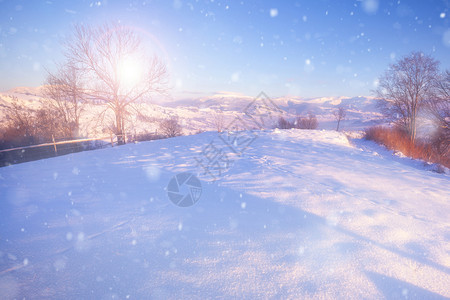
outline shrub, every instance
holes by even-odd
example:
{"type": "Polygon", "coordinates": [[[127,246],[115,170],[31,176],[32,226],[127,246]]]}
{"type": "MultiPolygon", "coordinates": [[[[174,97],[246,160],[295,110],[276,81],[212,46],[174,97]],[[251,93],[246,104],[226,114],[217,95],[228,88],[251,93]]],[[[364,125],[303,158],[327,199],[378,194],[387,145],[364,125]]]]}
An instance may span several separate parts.
{"type": "Polygon", "coordinates": [[[416,159],[422,159],[429,162],[441,164],[447,167],[450,167],[450,158],[448,152],[448,146],[447,148],[447,152],[440,151],[442,148],[442,138],[435,138],[435,137],[428,141],[420,140],[412,141],[407,131],[396,127],[391,128],[389,127],[378,126],[369,128],[365,132],[365,137],[367,140],[371,140],[383,145],[389,150],[398,151],[409,157],[416,159]]]}
{"type": "Polygon", "coordinates": [[[144,133],[141,133],[134,135],[134,137],[133,141],[137,142],[141,142],[154,140],[161,139],[164,137],[155,133],[147,132],[144,133]]]}
{"type": "Polygon", "coordinates": [[[318,125],[318,122],[316,116],[313,114],[309,113],[307,117],[302,117],[298,116],[295,123],[297,129],[317,129],[318,125]]]}
{"type": "Polygon", "coordinates": [[[5,109],[5,117],[6,121],[0,129],[0,148],[4,149],[16,147],[27,146],[40,143],[51,142],[53,138],[58,139],[65,137],[61,118],[57,111],[52,110],[48,108],[41,108],[34,110],[28,108],[15,97],[12,97],[12,101],[5,109]]]}
{"type": "Polygon", "coordinates": [[[288,129],[295,128],[295,125],[284,118],[280,116],[277,122],[276,128],[277,127],[279,129],[288,129]]]}
{"type": "Polygon", "coordinates": [[[181,126],[178,121],[178,118],[174,117],[169,118],[171,119],[165,119],[161,121],[160,122],[159,127],[161,134],[162,134],[167,137],[174,137],[182,135],[182,130],[181,126]]]}
{"type": "Polygon", "coordinates": [[[429,141],[434,152],[442,158],[440,159],[445,159],[445,157],[448,161],[450,158],[450,129],[447,127],[439,127],[434,133],[431,137],[430,141],[429,141]]]}
{"type": "Polygon", "coordinates": [[[305,117],[297,116],[295,122],[291,122],[282,117],[279,117],[276,126],[279,129],[289,129],[293,128],[302,129],[317,129],[318,125],[318,123],[317,119],[315,115],[310,113],[307,117],[305,117]]]}
{"type": "Polygon", "coordinates": [[[7,123],[9,124],[3,126],[0,130],[0,150],[17,147],[26,146],[32,145],[37,143],[36,136],[28,134],[24,127],[19,126],[15,126],[11,123],[7,123]]]}

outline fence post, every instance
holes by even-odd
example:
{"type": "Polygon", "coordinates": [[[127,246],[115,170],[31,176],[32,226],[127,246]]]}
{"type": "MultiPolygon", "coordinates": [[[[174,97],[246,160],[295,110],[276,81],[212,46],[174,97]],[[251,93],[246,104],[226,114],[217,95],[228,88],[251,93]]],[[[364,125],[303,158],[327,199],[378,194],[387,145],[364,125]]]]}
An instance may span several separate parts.
{"type": "Polygon", "coordinates": [[[113,136],[111,132],[110,135],[111,143],[112,147],[114,147],[113,136]]]}
{"type": "Polygon", "coordinates": [[[57,147],[55,141],[53,133],[52,135],[52,139],[54,147],[55,155],[57,155],[57,147]]]}

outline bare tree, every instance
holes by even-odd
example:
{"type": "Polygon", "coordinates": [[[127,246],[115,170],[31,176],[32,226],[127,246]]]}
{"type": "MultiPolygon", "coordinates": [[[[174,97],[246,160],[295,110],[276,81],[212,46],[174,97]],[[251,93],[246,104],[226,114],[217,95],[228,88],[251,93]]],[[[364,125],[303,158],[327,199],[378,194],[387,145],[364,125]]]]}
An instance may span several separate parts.
{"type": "Polygon", "coordinates": [[[344,107],[343,106],[339,106],[338,109],[333,112],[333,114],[337,122],[337,126],[336,131],[339,131],[340,123],[345,117],[346,115],[346,111],[344,107]]]}
{"type": "Polygon", "coordinates": [[[12,135],[15,135],[15,140],[17,140],[17,144],[13,144],[13,146],[17,146],[30,145],[35,143],[36,136],[35,132],[36,127],[34,125],[35,120],[34,116],[34,112],[30,109],[22,105],[17,97],[11,96],[12,100],[10,104],[6,106],[6,118],[8,122],[7,129],[9,133],[8,139],[12,138],[12,135]]]}
{"type": "Polygon", "coordinates": [[[49,109],[55,111],[61,119],[65,137],[70,138],[74,138],[79,137],[80,123],[80,118],[83,111],[85,102],[84,97],[84,93],[82,79],[82,75],[77,67],[70,64],[66,64],[58,69],[57,73],[51,74],[50,72],[45,83],[44,95],[46,96],[44,103],[49,109]]]}
{"type": "Polygon", "coordinates": [[[433,97],[430,97],[427,102],[427,107],[428,111],[432,114],[438,123],[439,127],[450,128],[450,71],[448,70],[443,74],[435,80],[435,87],[433,97]]]}
{"type": "Polygon", "coordinates": [[[182,130],[181,126],[178,121],[178,118],[174,117],[170,117],[172,118],[162,120],[159,127],[160,131],[164,136],[169,137],[174,137],[182,135],[182,130]]]}
{"type": "Polygon", "coordinates": [[[432,93],[434,86],[434,81],[439,73],[439,62],[429,56],[419,52],[414,52],[404,57],[396,63],[391,65],[389,69],[384,73],[379,80],[379,85],[376,92],[379,97],[383,98],[382,107],[383,114],[406,131],[413,143],[416,137],[417,117],[421,109],[423,109],[425,101],[432,93]]]}
{"type": "Polygon", "coordinates": [[[65,54],[70,64],[74,65],[81,70],[86,84],[85,92],[88,98],[105,104],[107,109],[111,109],[115,117],[114,131],[117,136],[119,145],[125,143],[125,128],[126,116],[131,106],[154,92],[165,92],[167,71],[165,64],[157,56],[150,57],[145,54],[140,37],[131,29],[119,24],[106,24],[98,27],[93,27],[82,25],[75,26],[73,37],[67,42],[65,54]]]}
{"type": "Polygon", "coordinates": [[[439,98],[449,100],[450,98],[450,70],[446,70],[441,76],[437,82],[436,84],[437,94],[437,95],[439,98]]]}
{"type": "Polygon", "coordinates": [[[294,127],[294,124],[293,124],[284,118],[285,117],[280,116],[278,119],[276,126],[279,129],[289,129],[294,127]]]}
{"type": "Polygon", "coordinates": [[[216,129],[219,133],[223,131],[225,127],[225,119],[223,114],[221,110],[219,111],[214,113],[213,116],[213,125],[214,125],[216,129]]]}
{"type": "Polygon", "coordinates": [[[35,110],[28,108],[20,102],[18,98],[13,96],[10,104],[5,106],[7,124],[3,130],[3,148],[19,146],[26,146],[36,144],[42,142],[48,142],[54,138],[62,137],[63,133],[61,119],[56,112],[44,107],[35,110]]]}
{"type": "Polygon", "coordinates": [[[435,89],[432,97],[427,100],[427,110],[433,117],[437,126],[437,129],[432,137],[432,144],[438,154],[446,156],[450,155],[450,71],[446,70],[442,75],[435,80],[435,89]]]}
{"type": "Polygon", "coordinates": [[[296,123],[295,121],[296,127],[296,128],[301,129],[317,129],[318,125],[318,121],[315,115],[311,113],[309,113],[307,117],[303,117],[297,116],[296,123]]]}
{"type": "Polygon", "coordinates": [[[68,137],[65,134],[65,124],[62,117],[57,110],[55,111],[45,107],[41,108],[34,112],[34,130],[35,138],[37,142],[49,142],[55,139],[68,137]]]}

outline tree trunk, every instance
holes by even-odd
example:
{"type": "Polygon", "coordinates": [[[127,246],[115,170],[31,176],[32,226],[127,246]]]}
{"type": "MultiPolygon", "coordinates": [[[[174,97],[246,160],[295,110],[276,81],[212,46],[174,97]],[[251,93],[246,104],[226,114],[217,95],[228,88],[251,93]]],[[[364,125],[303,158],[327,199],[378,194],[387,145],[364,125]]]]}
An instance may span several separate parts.
{"type": "Polygon", "coordinates": [[[416,125],[417,107],[417,102],[416,97],[413,101],[412,113],[411,118],[410,135],[411,141],[414,145],[416,134],[416,125]]]}
{"type": "Polygon", "coordinates": [[[124,133],[123,120],[121,111],[116,111],[116,133],[118,145],[121,145],[125,144],[124,133]]]}

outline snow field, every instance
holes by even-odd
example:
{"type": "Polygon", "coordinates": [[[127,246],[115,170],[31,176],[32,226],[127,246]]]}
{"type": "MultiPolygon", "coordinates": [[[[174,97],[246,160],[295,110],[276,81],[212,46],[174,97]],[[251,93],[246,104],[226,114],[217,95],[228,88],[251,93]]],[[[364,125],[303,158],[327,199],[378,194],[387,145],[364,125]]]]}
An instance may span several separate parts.
{"type": "Polygon", "coordinates": [[[125,299],[234,298],[378,298],[441,299],[450,296],[449,176],[428,171],[408,159],[393,158],[389,153],[371,143],[359,140],[349,141],[343,134],[332,131],[270,130],[257,132],[257,138],[241,156],[233,156],[233,167],[213,182],[194,161],[206,146],[217,137],[216,133],[206,133],[80,153],[0,168],[0,289],[5,298],[125,299]],[[170,179],[179,172],[193,172],[202,181],[203,189],[199,202],[188,208],[177,207],[169,201],[165,189],[170,179]]]}

